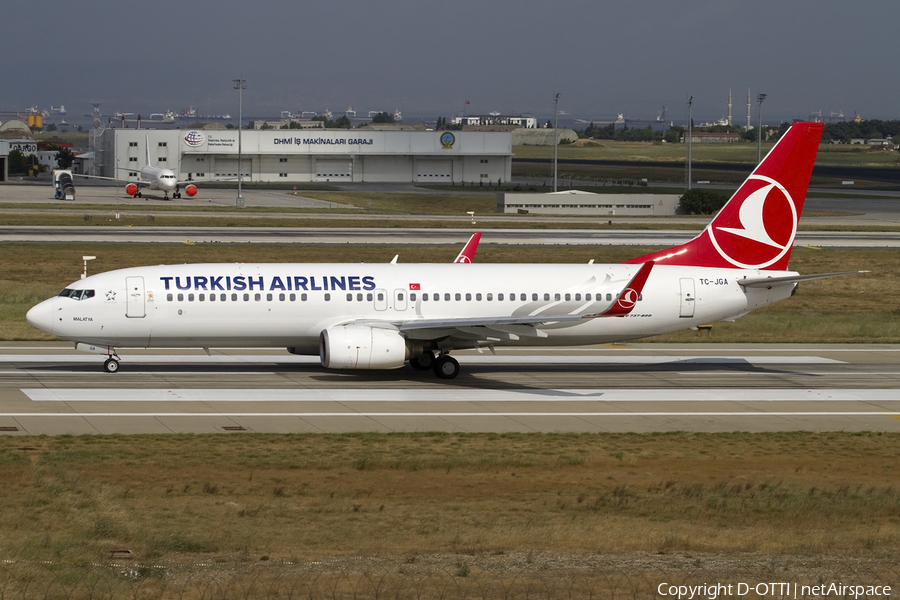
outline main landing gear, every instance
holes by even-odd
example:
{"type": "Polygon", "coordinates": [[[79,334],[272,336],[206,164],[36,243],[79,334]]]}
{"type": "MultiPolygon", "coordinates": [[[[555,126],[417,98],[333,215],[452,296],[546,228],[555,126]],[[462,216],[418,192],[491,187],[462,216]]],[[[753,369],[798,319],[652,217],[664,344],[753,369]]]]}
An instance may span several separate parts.
{"type": "Polygon", "coordinates": [[[460,373],[460,367],[458,361],[448,354],[443,354],[435,358],[433,351],[427,350],[417,357],[410,358],[409,363],[414,369],[423,371],[431,369],[437,377],[444,379],[453,379],[460,373]]]}

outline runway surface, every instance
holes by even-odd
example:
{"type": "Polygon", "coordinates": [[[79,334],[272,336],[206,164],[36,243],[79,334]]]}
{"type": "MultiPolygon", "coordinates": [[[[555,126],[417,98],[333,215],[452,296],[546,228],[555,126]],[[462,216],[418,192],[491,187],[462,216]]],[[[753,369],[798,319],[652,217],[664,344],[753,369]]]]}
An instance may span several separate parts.
{"type": "Polygon", "coordinates": [[[296,357],[280,351],[220,350],[209,356],[199,351],[122,351],[122,369],[114,376],[101,371],[102,356],[79,353],[64,343],[0,345],[0,431],[5,435],[40,434],[271,432],[422,431],[516,432],[729,431],[900,431],[900,348],[888,345],[819,346],[785,345],[641,344],[558,349],[501,349],[497,355],[456,352],[463,374],[450,382],[407,368],[386,372],[326,371],[315,357],[296,357]]]}

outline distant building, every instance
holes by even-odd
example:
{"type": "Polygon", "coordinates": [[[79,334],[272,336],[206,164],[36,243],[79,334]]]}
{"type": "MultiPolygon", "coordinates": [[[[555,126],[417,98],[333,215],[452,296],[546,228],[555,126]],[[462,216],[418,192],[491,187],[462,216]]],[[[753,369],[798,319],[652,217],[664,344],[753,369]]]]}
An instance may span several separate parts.
{"type": "Polygon", "coordinates": [[[111,177],[119,174],[130,180],[136,180],[145,163],[148,143],[151,163],[173,170],[181,181],[236,181],[238,174],[247,182],[422,182],[456,184],[509,181],[511,177],[512,147],[510,132],[429,131],[376,131],[368,128],[354,129],[281,130],[241,130],[241,157],[238,153],[238,130],[117,129],[95,130],[93,168],[96,174],[111,177]]]}
{"type": "Polygon", "coordinates": [[[720,133],[716,132],[699,132],[693,131],[691,134],[691,141],[694,143],[731,143],[740,142],[742,139],[740,134],[732,132],[728,133],[724,132],[720,133]]]}
{"type": "Polygon", "coordinates": [[[470,126],[501,125],[513,126],[525,128],[538,128],[537,118],[527,114],[523,115],[503,115],[499,114],[458,116],[452,119],[451,123],[455,125],[470,126]]]}
{"type": "Polygon", "coordinates": [[[9,143],[4,140],[0,140],[0,183],[8,181],[8,167],[9,143]]]}
{"type": "Polygon", "coordinates": [[[554,193],[508,193],[502,192],[497,194],[497,212],[509,214],[579,215],[602,216],[625,215],[632,216],[639,215],[648,216],[675,215],[680,198],[678,194],[599,194],[575,190],[568,190],[554,193]]]}

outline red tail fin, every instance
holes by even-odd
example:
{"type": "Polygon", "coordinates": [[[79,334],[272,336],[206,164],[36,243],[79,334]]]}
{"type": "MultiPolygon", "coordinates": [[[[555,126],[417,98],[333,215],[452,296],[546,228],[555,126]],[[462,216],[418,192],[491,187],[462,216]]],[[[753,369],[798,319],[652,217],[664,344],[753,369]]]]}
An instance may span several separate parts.
{"type": "Polygon", "coordinates": [[[653,260],[655,264],[736,268],[786,270],[823,128],[822,123],[794,123],[700,235],[686,244],[623,262],[630,264],[644,263],[653,260]]]}
{"type": "Polygon", "coordinates": [[[471,237],[463,249],[459,254],[454,261],[456,263],[473,263],[475,253],[482,235],[482,232],[476,232],[471,237]]]}

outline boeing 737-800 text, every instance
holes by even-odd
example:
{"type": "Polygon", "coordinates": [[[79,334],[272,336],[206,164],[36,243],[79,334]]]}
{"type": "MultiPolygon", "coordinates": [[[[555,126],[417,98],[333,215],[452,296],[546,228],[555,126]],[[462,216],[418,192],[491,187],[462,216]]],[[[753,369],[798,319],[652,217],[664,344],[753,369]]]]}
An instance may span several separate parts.
{"type": "Polygon", "coordinates": [[[37,328],[75,342],[76,348],[107,355],[106,371],[118,371],[117,348],[285,347],[290,353],[318,355],[325,369],[395,369],[407,363],[418,369],[432,369],[440,378],[456,377],[460,364],[448,354],[453,350],[502,346],[581,345],[630,340],[735,318],[793,295],[799,281],[838,274],[802,276],[786,269],[823,127],[816,123],[795,123],[701,234],[685,244],[618,264],[312,264],[196,264],[126,268],[88,277],[69,286],[60,295],[33,307],[26,317],[37,328]]]}

